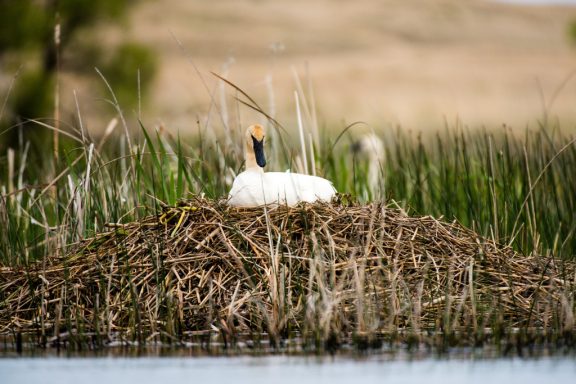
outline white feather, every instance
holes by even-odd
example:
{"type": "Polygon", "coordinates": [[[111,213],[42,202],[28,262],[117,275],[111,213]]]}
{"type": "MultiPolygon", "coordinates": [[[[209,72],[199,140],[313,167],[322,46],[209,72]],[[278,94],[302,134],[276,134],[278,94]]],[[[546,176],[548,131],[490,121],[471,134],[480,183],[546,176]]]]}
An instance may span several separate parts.
{"type": "Polygon", "coordinates": [[[239,174],[235,179],[229,194],[229,204],[235,206],[248,207],[272,204],[285,204],[292,207],[302,201],[311,203],[318,200],[330,202],[336,192],[331,182],[325,179],[318,177],[295,173],[283,172],[260,172],[256,170],[248,170],[239,174]]]}

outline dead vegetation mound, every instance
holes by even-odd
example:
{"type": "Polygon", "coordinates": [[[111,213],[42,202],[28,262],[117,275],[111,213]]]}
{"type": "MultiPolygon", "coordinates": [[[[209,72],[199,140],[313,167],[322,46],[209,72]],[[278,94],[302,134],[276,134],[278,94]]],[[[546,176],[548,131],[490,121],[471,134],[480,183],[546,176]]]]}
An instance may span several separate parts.
{"type": "Polygon", "coordinates": [[[50,336],[72,331],[104,335],[119,333],[133,337],[162,335],[174,338],[214,331],[229,335],[266,333],[276,338],[295,333],[317,337],[410,330],[417,332],[523,327],[564,330],[574,327],[574,264],[538,256],[524,256],[482,237],[456,223],[448,223],[429,217],[411,217],[399,209],[379,203],[360,205],[341,198],[332,204],[303,204],[294,208],[285,207],[241,209],[231,208],[223,202],[195,198],[134,223],[109,226],[110,230],[73,246],[62,256],[52,257],[25,268],[2,267],[0,278],[0,332],[37,331],[50,336]]]}

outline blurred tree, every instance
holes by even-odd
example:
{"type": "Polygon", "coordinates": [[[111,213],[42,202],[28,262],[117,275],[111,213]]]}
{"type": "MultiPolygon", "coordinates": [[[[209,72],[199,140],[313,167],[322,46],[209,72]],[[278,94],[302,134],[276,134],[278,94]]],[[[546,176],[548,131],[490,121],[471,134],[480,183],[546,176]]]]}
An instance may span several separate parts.
{"type": "MultiPolygon", "coordinates": [[[[139,70],[141,89],[146,89],[146,84],[152,80],[156,65],[153,55],[145,48],[133,43],[126,43],[111,53],[104,54],[97,41],[78,43],[74,41],[75,37],[98,22],[105,20],[121,21],[128,10],[137,0],[0,0],[0,76],[8,77],[8,61],[11,65],[13,73],[19,73],[14,82],[14,88],[9,95],[6,86],[0,104],[6,104],[0,119],[0,151],[5,147],[14,145],[18,135],[14,127],[30,118],[54,117],[55,78],[58,71],[80,73],[94,73],[94,67],[99,67],[115,90],[121,103],[134,104],[138,97],[135,84],[139,70]],[[55,27],[60,24],[59,47],[55,42],[55,27]]],[[[38,141],[38,136],[45,136],[45,130],[26,128],[27,138],[38,141]]],[[[47,150],[46,139],[42,139],[42,149],[47,150]]],[[[3,83],[8,84],[5,78],[3,83]]]]}

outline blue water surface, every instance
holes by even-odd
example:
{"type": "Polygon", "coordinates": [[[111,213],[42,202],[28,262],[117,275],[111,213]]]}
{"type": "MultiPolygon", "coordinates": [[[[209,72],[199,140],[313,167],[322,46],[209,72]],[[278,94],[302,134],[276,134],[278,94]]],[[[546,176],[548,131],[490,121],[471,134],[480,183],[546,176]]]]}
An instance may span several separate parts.
{"type": "Polygon", "coordinates": [[[277,356],[245,357],[167,357],[115,358],[10,358],[0,359],[0,383],[67,384],[157,383],[235,383],[266,384],[279,383],[302,384],[309,383],[356,384],[355,380],[361,380],[361,384],[372,383],[424,383],[428,384],[499,383],[563,383],[576,382],[576,363],[573,357],[549,357],[534,359],[508,358],[472,360],[448,359],[428,359],[412,361],[397,361],[378,358],[348,358],[277,356]]]}

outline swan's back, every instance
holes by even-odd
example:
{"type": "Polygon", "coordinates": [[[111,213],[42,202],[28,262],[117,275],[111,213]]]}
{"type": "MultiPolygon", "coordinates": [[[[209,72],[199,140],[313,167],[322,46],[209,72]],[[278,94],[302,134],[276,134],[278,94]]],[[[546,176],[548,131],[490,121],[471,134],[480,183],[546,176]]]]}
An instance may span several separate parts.
{"type": "Polygon", "coordinates": [[[268,172],[264,173],[252,170],[248,170],[238,175],[234,181],[232,188],[229,194],[229,204],[233,206],[247,207],[264,205],[269,204],[286,204],[291,207],[302,201],[311,203],[319,200],[329,202],[336,192],[331,182],[325,179],[318,177],[295,173],[285,172],[268,172]]]}

